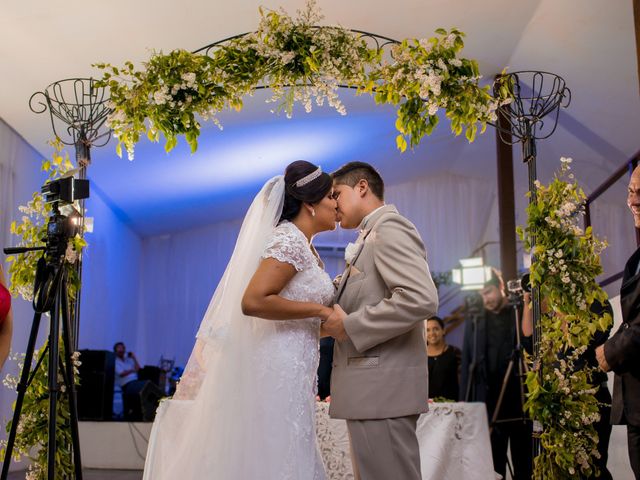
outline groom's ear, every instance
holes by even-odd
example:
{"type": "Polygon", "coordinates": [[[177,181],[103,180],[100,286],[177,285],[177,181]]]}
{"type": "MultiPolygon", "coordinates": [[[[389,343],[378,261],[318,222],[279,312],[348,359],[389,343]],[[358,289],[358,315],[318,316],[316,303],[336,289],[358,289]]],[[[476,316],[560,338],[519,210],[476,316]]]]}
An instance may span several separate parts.
{"type": "Polygon", "coordinates": [[[369,190],[370,190],[368,182],[366,179],[360,179],[356,185],[356,190],[358,193],[360,197],[364,197],[369,190]]]}

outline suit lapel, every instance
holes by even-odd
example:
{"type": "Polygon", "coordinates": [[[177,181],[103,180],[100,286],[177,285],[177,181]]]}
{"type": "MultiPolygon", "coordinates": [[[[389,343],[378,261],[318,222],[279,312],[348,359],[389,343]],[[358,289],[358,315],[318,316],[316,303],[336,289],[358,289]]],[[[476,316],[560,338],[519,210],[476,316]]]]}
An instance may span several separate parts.
{"type": "Polygon", "coordinates": [[[353,265],[359,256],[363,249],[364,245],[364,241],[366,237],[370,231],[366,231],[362,236],[360,240],[359,247],[353,257],[351,261],[346,267],[341,278],[340,284],[339,284],[334,303],[338,303],[341,295],[346,285],[348,279],[350,275],[352,265],[353,265]]]}
{"type": "Polygon", "coordinates": [[[621,288],[621,292],[624,289],[626,284],[632,280],[634,280],[636,276],[636,271],[638,264],[639,259],[640,261],[640,247],[632,255],[627,262],[623,275],[623,280],[621,288]]]}
{"type": "Polygon", "coordinates": [[[364,231],[361,236],[360,240],[359,248],[356,252],[351,261],[347,266],[344,271],[335,296],[335,303],[338,303],[343,292],[351,272],[351,266],[355,264],[364,247],[365,240],[377,224],[380,218],[386,213],[392,212],[397,213],[397,209],[392,205],[386,205],[381,208],[363,224],[362,228],[364,231]]]}

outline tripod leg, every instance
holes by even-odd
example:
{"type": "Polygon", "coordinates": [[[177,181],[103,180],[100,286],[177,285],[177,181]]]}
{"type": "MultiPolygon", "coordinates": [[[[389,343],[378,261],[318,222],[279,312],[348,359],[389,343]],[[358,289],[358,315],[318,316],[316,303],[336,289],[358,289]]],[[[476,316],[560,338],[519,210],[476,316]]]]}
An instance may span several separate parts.
{"type": "Polygon", "coordinates": [[[54,308],[50,313],[49,354],[48,376],[49,380],[49,411],[48,434],[48,445],[47,468],[48,480],[56,480],[55,472],[56,468],[55,461],[55,456],[57,447],[56,440],[57,418],[57,402],[59,391],[58,381],[59,361],[59,336],[60,328],[61,290],[61,272],[56,277],[54,288],[55,300],[54,308]]]}
{"type": "Polygon", "coordinates": [[[76,480],[82,480],[82,466],[80,448],[77,406],[77,397],[76,393],[72,352],[74,345],[71,339],[69,310],[66,278],[63,279],[62,318],[63,339],[65,351],[66,373],[68,397],[70,413],[70,422],[72,441],[74,467],[76,480]]]}
{"type": "Polygon", "coordinates": [[[16,400],[10,433],[8,439],[3,464],[1,476],[1,480],[7,480],[10,465],[19,422],[24,399],[29,380],[33,356],[41,318],[41,313],[35,313],[33,319],[32,326],[25,355],[24,363],[19,384],[17,386],[18,395],[16,400]]]}
{"type": "Polygon", "coordinates": [[[489,432],[491,434],[494,425],[496,421],[499,414],[502,403],[506,390],[511,374],[514,364],[514,360],[515,359],[511,358],[508,364],[506,372],[504,376],[500,392],[494,411],[491,421],[489,432]]]}
{"type": "Polygon", "coordinates": [[[524,407],[526,399],[525,397],[524,382],[524,377],[526,369],[525,360],[524,362],[524,357],[521,352],[519,352],[518,359],[519,384],[520,393],[521,405],[523,409],[523,423],[526,423],[524,412],[524,407]]]}

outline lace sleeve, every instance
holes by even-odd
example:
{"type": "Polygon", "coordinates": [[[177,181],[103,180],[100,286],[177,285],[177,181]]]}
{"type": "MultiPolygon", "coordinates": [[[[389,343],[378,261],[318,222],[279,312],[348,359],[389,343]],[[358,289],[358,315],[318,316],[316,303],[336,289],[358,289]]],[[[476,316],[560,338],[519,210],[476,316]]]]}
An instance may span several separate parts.
{"type": "Polygon", "coordinates": [[[262,258],[273,258],[281,262],[293,265],[298,272],[302,271],[309,268],[312,254],[301,232],[294,230],[297,228],[288,222],[285,222],[274,229],[273,233],[269,236],[262,258]]]}

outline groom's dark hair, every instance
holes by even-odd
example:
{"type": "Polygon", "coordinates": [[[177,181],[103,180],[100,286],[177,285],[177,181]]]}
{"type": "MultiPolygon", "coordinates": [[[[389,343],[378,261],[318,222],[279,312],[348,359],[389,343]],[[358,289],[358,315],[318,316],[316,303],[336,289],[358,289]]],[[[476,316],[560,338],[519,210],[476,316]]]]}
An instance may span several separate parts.
{"type": "Polygon", "coordinates": [[[384,200],[384,183],[382,178],[376,169],[368,163],[355,161],[347,163],[331,174],[335,184],[344,184],[353,187],[362,179],[366,180],[372,193],[380,200],[384,200]]]}

